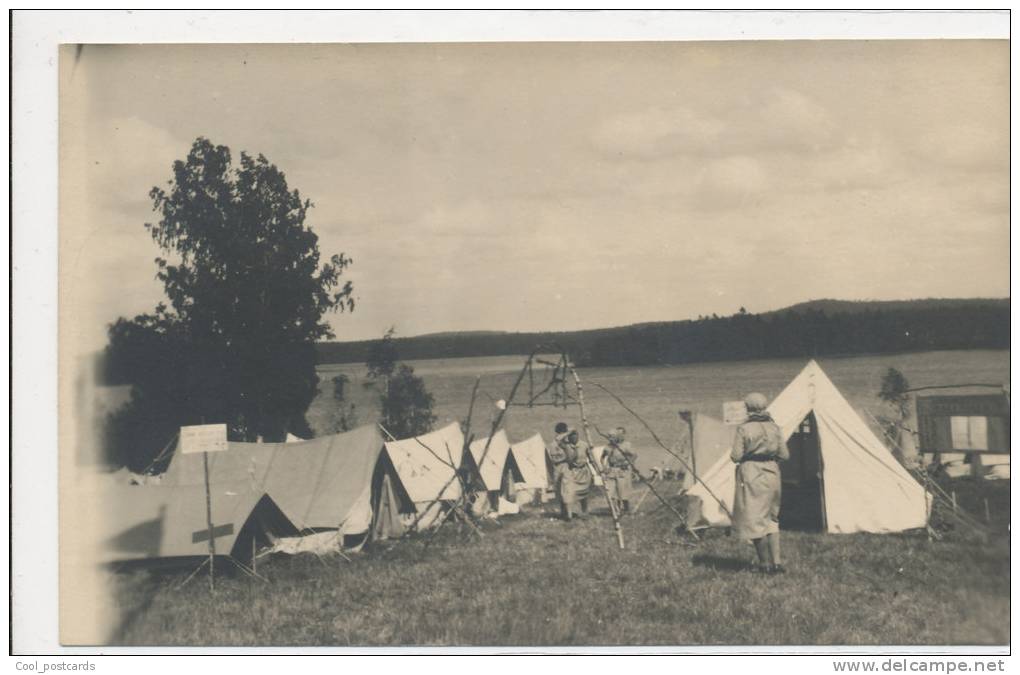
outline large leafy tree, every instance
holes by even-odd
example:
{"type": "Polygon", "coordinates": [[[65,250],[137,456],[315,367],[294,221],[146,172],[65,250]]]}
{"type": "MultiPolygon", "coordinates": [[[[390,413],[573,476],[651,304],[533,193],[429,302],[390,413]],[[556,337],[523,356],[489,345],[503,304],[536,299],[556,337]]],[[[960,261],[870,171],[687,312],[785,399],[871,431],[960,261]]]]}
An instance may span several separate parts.
{"type": "Polygon", "coordinates": [[[325,314],[354,308],[352,283],[340,278],[352,261],[342,253],[322,263],[316,234],[304,224],[311,202],[289,187],[284,174],[261,154],[255,157],[242,152],[238,164],[233,163],[229,148],[198,137],[185,160],[173,163],[173,176],[166,187],[155,187],[149,192],[159,221],[145,225],[161,252],[155,263],[169,303],[158,304],[154,313],[117,321],[110,327],[107,357],[114,372],[134,385],[132,402],[113,420],[111,442],[120,448],[121,461],[138,469],[180,425],[226,422],[232,439],[282,440],[288,430],[306,437],[311,433],[304,416],[317,391],[315,341],[333,336],[325,314]]]}

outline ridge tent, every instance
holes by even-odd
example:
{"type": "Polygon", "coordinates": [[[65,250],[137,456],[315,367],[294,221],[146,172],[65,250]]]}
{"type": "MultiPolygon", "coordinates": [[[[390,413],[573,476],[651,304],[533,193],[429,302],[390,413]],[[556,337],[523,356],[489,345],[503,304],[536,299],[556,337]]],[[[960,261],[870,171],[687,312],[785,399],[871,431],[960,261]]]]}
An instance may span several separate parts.
{"type": "MultiPolygon", "coordinates": [[[[97,503],[102,504],[103,517],[98,519],[99,562],[106,563],[176,558],[181,559],[201,558],[208,555],[208,529],[205,486],[158,486],[105,485],[96,494],[97,503]]],[[[250,559],[253,545],[266,545],[278,537],[297,535],[298,531],[271,499],[263,493],[251,489],[244,480],[232,484],[221,483],[211,490],[212,525],[217,555],[227,555],[242,560],[250,559]]]]}
{"type": "Polygon", "coordinates": [[[470,443],[469,448],[483,485],[486,491],[493,492],[501,489],[504,471],[511,448],[510,444],[505,431],[501,429],[491,437],[491,441],[487,438],[477,439],[470,443]],[[486,451],[486,442],[489,446],[486,451]]]}
{"type": "Polygon", "coordinates": [[[413,521],[415,510],[414,503],[403,487],[388,456],[385,452],[380,455],[372,480],[372,505],[373,517],[371,537],[378,540],[401,537],[407,530],[407,526],[413,521]]]}
{"type": "MultiPolygon", "coordinates": [[[[924,489],[896,460],[891,453],[853,409],[816,362],[812,360],[773,401],[768,410],[781,429],[791,454],[790,460],[782,463],[783,490],[781,524],[836,533],[867,532],[893,532],[925,526],[930,503],[924,489]]],[[[735,487],[735,467],[727,451],[700,478],[732,510],[735,487]]],[[[687,493],[700,499],[703,522],[713,526],[728,526],[730,520],[700,482],[687,493]]]]}
{"type": "MultiPolygon", "coordinates": [[[[383,445],[382,439],[375,425],[366,425],[348,432],[305,441],[276,443],[251,443],[229,442],[227,451],[208,453],[210,486],[246,483],[253,492],[269,495],[291,522],[304,532],[329,529],[339,530],[342,535],[362,535],[370,530],[372,518],[372,476],[383,445]]],[[[169,487],[204,486],[202,455],[175,453],[161,484],[169,487]]]]}
{"type": "Polygon", "coordinates": [[[732,446],[737,426],[725,424],[720,420],[709,415],[700,413],[693,413],[691,423],[693,427],[693,449],[691,467],[697,474],[712,467],[723,456],[728,456],[732,446]]]}
{"type": "Polygon", "coordinates": [[[541,435],[537,433],[532,436],[511,446],[510,453],[522,477],[521,483],[528,489],[547,489],[549,485],[549,470],[546,457],[546,445],[541,435]]]}
{"type": "Polygon", "coordinates": [[[500,498],[511,499],[514,495],[514,486],[523,481],[523,476],[511,453],[511,445],[504,430],[499,430],[492,437],[487,451],[486,446],[487,438],[477,439],[470,443],[469,449],[486,497],[485,503],[479,503],[477,498],[474,505],[475,514],[479,515],[485,511],[486,506],[499,514],[508,512],[506,505],[500,505],[500,498]]]}
{"type": "Polygon", "coordinates": [[[442,513],[442,501],[458,500],[463,492],[454,467],[461,468],[464,464],[464,438],[458,423],[452,423],[443,428],[415,438],[386,442],[384,446],[386,458],[379,470],[380,499],[377,503],[376,520],[383,519],[393,524],[394,512],[384,513],[378,507],[383,498],[400,513],[414,513],[418,519],[417,528],[424,529],[432,525],[442,513]]]}

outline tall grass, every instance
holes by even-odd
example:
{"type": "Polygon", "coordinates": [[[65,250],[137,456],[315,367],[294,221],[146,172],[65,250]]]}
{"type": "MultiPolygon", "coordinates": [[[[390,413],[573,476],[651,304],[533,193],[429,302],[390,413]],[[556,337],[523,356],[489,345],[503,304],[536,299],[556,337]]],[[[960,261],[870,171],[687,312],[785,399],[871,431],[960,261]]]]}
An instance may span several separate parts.
{"type": "Polygon", "coordinates": [[[346,563],[341,557],[279,556],[261,560],[258,570],[268,583],[225,570],[212,594],[201,577],[180,588],[186,572],[133,572],[116,575],[124,619],[113,642],[137,645],[855,645],[1006,644],[1009,639],[1008,481],[959,487],[991,495],[998,535],[984,542],[961,530],[946,532],[942,540],[930,541],[924,533],[836,535],[784,533],[784,555],[790,572],[769,578],[750,571],[751,547],[718,531],[707,532],[695,546],[675,533],[671,514],[648,498],[639,514],[624,519],[627,550],[617,550],[610,519],[601,511],[581,522],[567,524],[538,509],[485,526],[482,540],[449,524],[426,549],[420,539],[376,544],[346,563]]]}

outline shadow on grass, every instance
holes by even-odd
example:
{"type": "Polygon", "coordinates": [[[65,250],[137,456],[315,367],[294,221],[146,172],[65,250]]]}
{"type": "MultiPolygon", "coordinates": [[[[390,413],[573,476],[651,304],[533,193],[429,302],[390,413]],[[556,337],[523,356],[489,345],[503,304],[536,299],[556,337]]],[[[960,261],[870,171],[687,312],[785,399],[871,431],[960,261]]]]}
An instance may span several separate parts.
{"type": "Polygon", "coordinates": [[[751,570],[752,566],[743,558],[721,556],[712,554],[696,554],[691,559],[692,565],[714,569],[719,571],[730,572],[742,572],[751,570]]]}

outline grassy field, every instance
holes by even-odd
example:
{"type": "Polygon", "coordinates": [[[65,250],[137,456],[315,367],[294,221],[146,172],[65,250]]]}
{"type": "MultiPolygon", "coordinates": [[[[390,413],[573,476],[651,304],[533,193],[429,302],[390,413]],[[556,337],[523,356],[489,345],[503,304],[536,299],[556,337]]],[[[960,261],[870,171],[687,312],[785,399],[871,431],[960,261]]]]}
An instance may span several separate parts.
{"type": "MultiPolygon", "coordinates": [[[[670,467],[670,457],[659,449],[645,429],[593,383],[602,383],[636,410],[668,445],[682,433],[677,411],[684,408],[722,418],[722,402],[739,399],[751,391],[759,391],[772,398],[805,366],[807,359],[794,359],[637,368],[597,368],[581,370],[589,418],[602,429],[624,424],[639,455],[638,464],[643,470],[655,465],[670,467]]],[[[877,397],[882,376],[890,366],[903,372],[913,387],[951,384],[1009,382],[1009,352],[976,350],[820,359],[820,365],[863,418],[877,430],[868,414],[881,415],[881,403],[877,397]]],[[[472,432],[485,434],[497,412],[494,401],[506,397],[524,361],[524,357],[491,357],[411,362],[436,399],[437,424],[466,419],[474,378],[482,376],[472,432]]],[[[364,382],[365,366],[352,364],[319,366],[322,391],[309,410],[309,421],[318,433],[329,433],[328,423],[335,407],[329,382],[333,376],[344,372],[353,382],[347,387],[357,406],[361,423],[377,419],[378,397],[375,389],[364,382]]],[[[503,421],[511,440],[520,440],[538,431],[549,441],[556,421],[578,424],[577,409],[537,408],[511,408],[503,421]]]]}
{"type": "Polygon", "coordinates": [[[566,524],[537,509],[485,525],[482,540],[446,526],[427,549],[420,538],[375,546],[345,562],[340,557],[275,556],[257,567],[268,583],[226,571],[211,596],[202,577],[181,588],[186,572],[160,573],[137,571],[115,575],[124,618],[113,643],[135,645],[778,645],[877,645],[1006,644],[1009,639],[1009,481],[984,483],[958,478],[951,487],[966,504],[990,498],[997,535],[983,544],[966,531],[948,531],[940,542],[919,533],[888,535],[825,535],[794,532],[783,535],[788,574],[766,578],[750,571],[751,547],[718,531],[707,533],[697,545],[686,545],[674,531],[670,513],[651,500],[624,521],[627,549],[617,550],[609,518],[601,508],[585,521],[566,524]]]}
{"type": "MultiPolygon", "coordinates": [[[[147,645],[851,645],[1003,644],[1009,641],[1009,482],[956,480],[945,487],[957,493],[961,505],[982,518],[987,497],[997,535],[984,542],[963,529],[948,529],[940,541],[915,532],[893,535],[826,535],[790,531],[783,540],[788,575],[766,578],[750,572],[751,547],[716,530],[692,547],[676,534],[671,514],[648,497],[640,513],[625,520],[626,551],[618,552],[603,502],[588,521],[566,525],[538,508],[485,525],[481,541],[445,527],[427,550],[418,539],[372,545],[349,563],[339,557],[279,556],[261,561],[257,570],[270,580],[267,584],[226,569],[212,596],[201,578],[180,587],[188,572],[132,571],[113,575],[121,621],[112,640],[116,644],[147,645]]],[[[683,407],[721,417],[721,404],[756,389],[774,397],[805,364],[798,360],[642,368],[589,369],[580,373],[586,383],[602,382],[638,410],[668,443],[681,433],[675,412],[683,407]]],[[[912,385],[1009,381],[1009,352],[970,351],[821,360],[822,367],[858,410],[881,411],[876,395],[882,373],[892,365],[905,373],[912,385]]],[[[482,432],[496,413],[495,400],[505,397],[524,359],[503,357],[414,363],[435,397],[439,424],[464,418],[475,377],[482,375],[474,432],[482,432]]],[[[328,379],[343,371],[353,379],[348,388],[363,423],[375,420],[377,393],[362,381],[363,366],[320,367],[323,389],[309,415],[318,433],[328,433],[333,406],[328,379]]],[[[606,395],[588,386],[589,415],[600,427],[625,424],[645,466],[666,462],[648,435],[606,395]]],[[[556,420],[577,421],[575,410],[511,408],[505,423],[512,440],[540,430],[547,437],[556,420]]]]}

